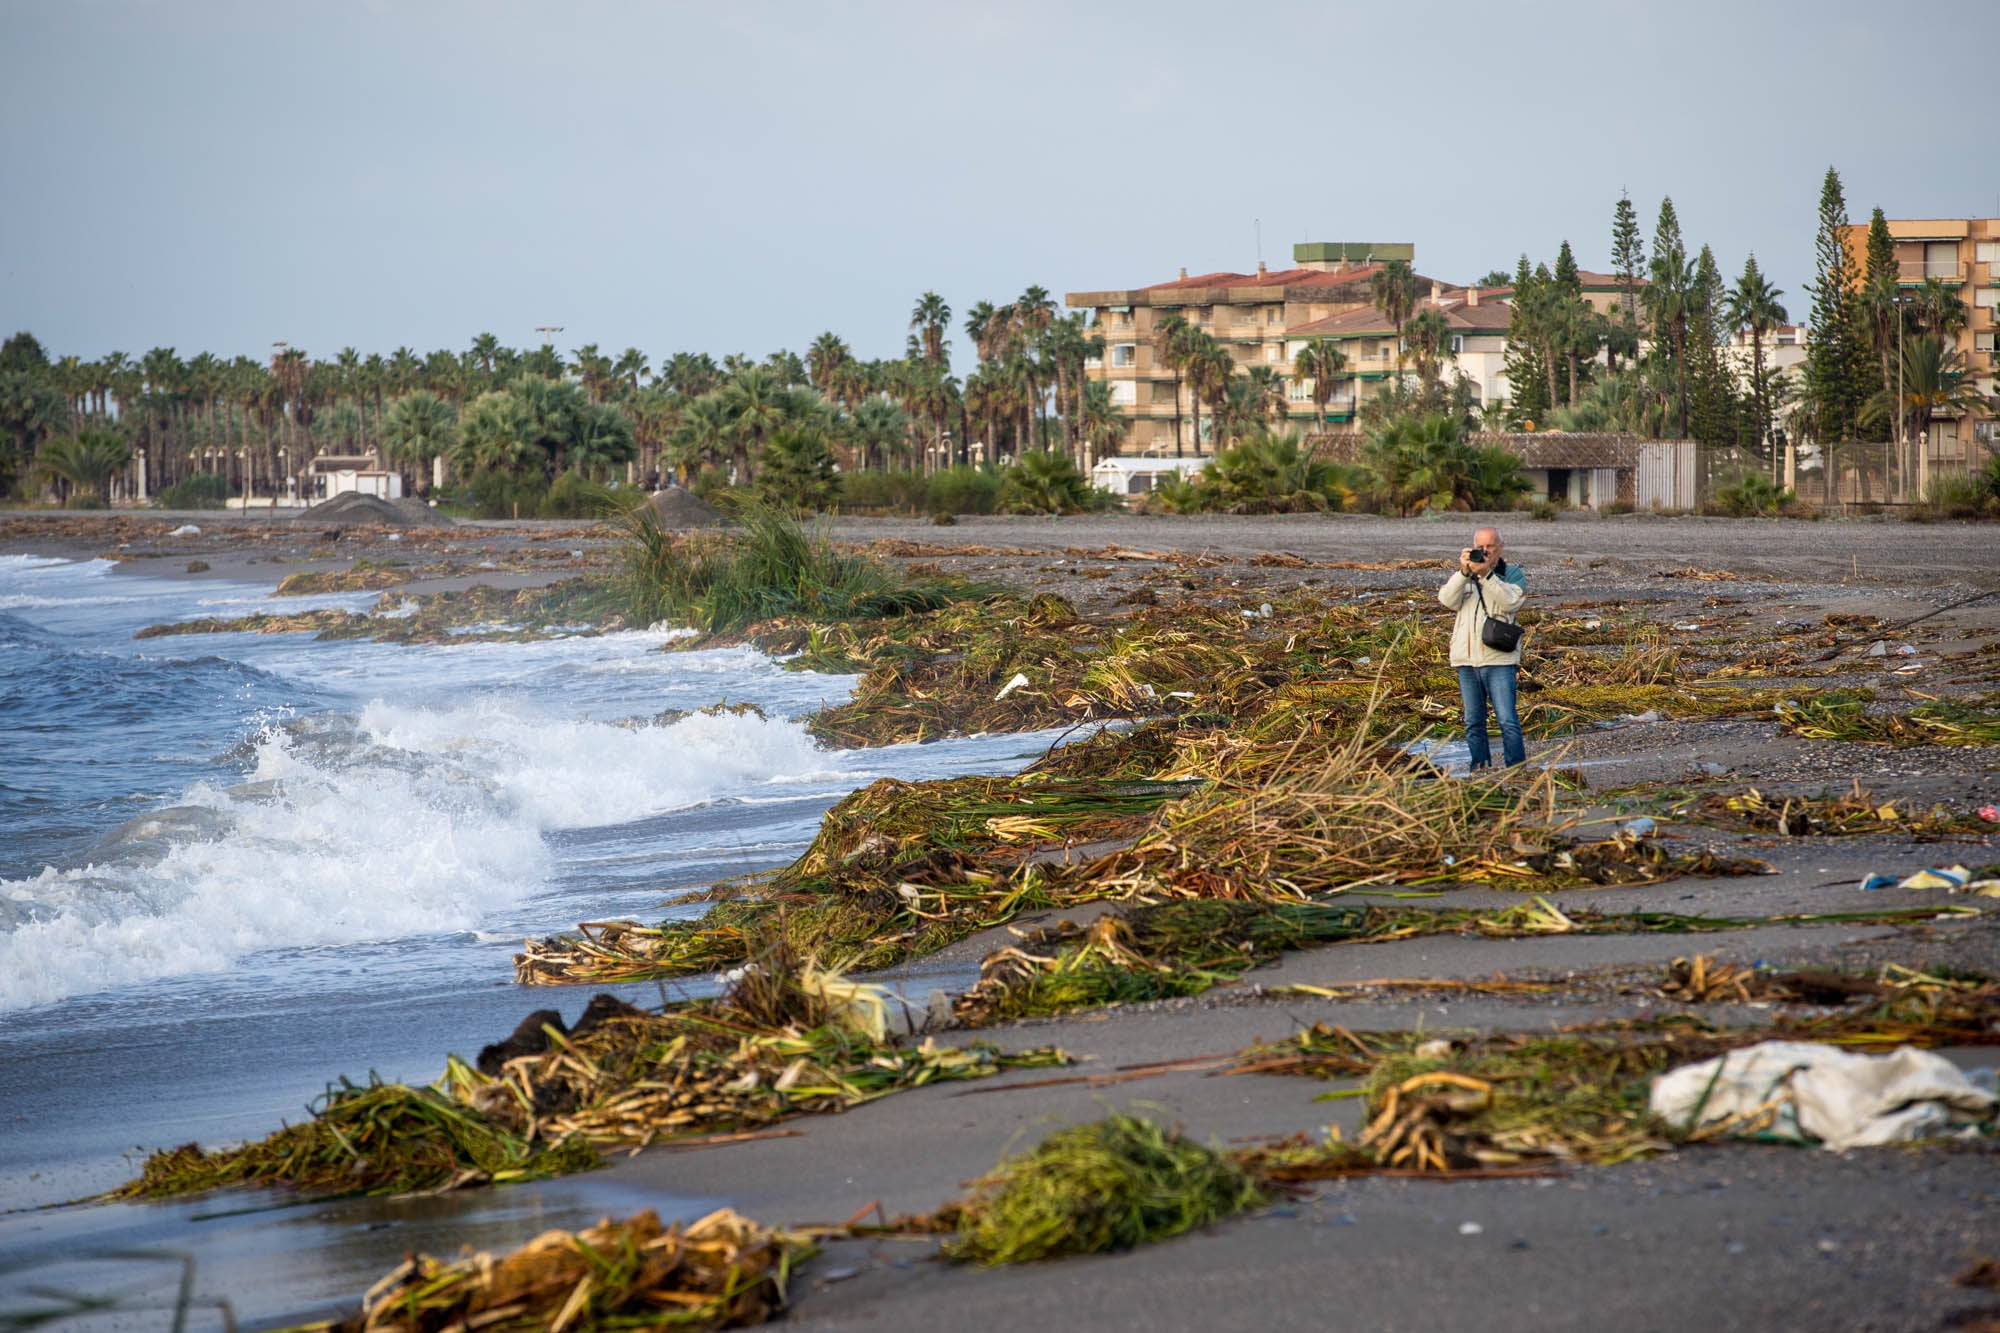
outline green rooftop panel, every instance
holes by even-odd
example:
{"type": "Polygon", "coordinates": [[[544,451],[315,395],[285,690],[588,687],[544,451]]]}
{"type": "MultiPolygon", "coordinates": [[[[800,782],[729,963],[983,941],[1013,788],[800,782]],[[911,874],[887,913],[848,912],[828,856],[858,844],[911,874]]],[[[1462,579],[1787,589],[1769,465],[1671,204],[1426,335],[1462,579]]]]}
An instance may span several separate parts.
{"type": "Polygon", "coordinates": [[[1391,260],[1414,261],[1414,243],[1356,242],[1306,242],[1295,244],[1293,251],[1294,262],[1300,264],[1343,261],[1358,262],[1385,262],[1391,260]]]}

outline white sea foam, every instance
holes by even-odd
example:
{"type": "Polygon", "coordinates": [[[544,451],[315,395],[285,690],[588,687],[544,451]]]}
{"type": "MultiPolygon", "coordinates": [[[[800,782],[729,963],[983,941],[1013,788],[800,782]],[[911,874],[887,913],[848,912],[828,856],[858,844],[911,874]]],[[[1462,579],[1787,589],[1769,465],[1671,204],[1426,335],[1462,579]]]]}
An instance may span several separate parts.
{"type": "Polygon", "coordinates": [[[0,1011],[160,978],[222,970],[259,951],[356,943],[476,929],[491,913],[528,899],[548,881],[552,863],[543,832],[613,824],[759,789],[803,773],[842,776],[798,724],[750,716],[693,715],[669,726],[634,728],[534,715],[512,699],[436,710],[375,702],[350,724],[323,717],[314,728],[268,729],[254,744],[243,783],[195,785],[175,803],[213,816],[111,841],[97,864],[0,883],[0,1011]]]}

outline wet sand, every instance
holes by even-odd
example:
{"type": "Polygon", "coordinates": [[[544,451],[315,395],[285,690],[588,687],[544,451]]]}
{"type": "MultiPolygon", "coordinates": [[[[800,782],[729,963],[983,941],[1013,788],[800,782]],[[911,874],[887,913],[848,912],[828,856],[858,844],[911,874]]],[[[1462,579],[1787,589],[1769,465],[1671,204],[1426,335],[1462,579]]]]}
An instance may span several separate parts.
{"type": "MultiPolygon", "coordinates": [[[[1935,1329],[1949,1313],[1996,1301],[1948,1282],[1978,1252],[2000,1251],[2000,1152],[1937,1147],[1851,1152],[1730,1146],[1526,1181],[1360,1180],[1319,1186],[1312,1197],[1133,1254],[984,1273],[938,1265],[927,1241],[840,1242],[800,1273],[791,1323],[812,1328],[1052,1327],[1313,1328],[1935,1329]]],[[[838,1222],[879,1201],[889,1213],[934,1209],[1003,1153],[1060,1123],[1136,1106],[1223,1141],[1357,1124],[1358,1103],[1314,1101],[1329,1086],[1295,1078],[1219,1076],[1197,1067],[1096,1085],[1047,1079],[1120,1073],[1121,1066],[1228,1052],[1320,1020],[1367,1028],[1530,1030],[1685,1007],[1603,983],[1557,998],[1421,994],[1345,1000],[1271,994],[1275,986],[1339,986],[1383,978],[1565,977],[1602,968],[1639,974],[1696,951],[1729,961],[1803,965],[2000,967],[2000,934],[1990,918],[1909,926],[1767,926],[1728,934],[1417,940],[1305,950],[1200,997],[1003,1026],[976,1035],[1011,1046],[1062,1044],[1081,1064],[905,1093],[837,1116],[789,1122],[790,1136],[697,1151],[649,1150],[590,1175],[440,1199],[300,1205],[233,1194],[184,1204],[70,1210],[0,1217],[0,1253],[146,1243],[194,1252],[204,1292],[230,1295],[253,1320],[302,1315],[351,1298],[409,1249],[502,1245],[643,1205],[690,1217],[721,1199],[768,1223],[838,1222]]],[[[1993,526],[1581,517],[1538,523],[1504,519],[1510,558],[1527,567],[1536,602],[1621,601],[1682,638],[1695,658],[1755,642],[1778,622],[1856,613],[1898,621],[2000,585],[1993,526]],[[1737,575],[1730,581],[1661,576],[1688,567],[1737,575]]],[[[908,561],[1062,591],[1081,605],[1122,595],[1135,553],[1206,552],[1201,588],[1248,604],[1286,587],[1379,591],[1431,586],[1477,520],[1107,518],[966,520],[947,528],[903,520],[839,520],[838,539],[916,543],[908,561]],[[1422,557],[1440,568],[1383,572],[1330,566],[1422,557]],[[1295,568],[1250,564],[1269,551],[1299,557],[1295,568]]],[[[1588,735],[1567,749],[1594,790],[1680,779],[1811,791],[1859,780],[1878,796],[1981,804],[2000,799],[2000,764],[1992,748],[1899,748],[1788,741],[1768,721],[1728,719],[1629,725],[1588,735]]],[[[1766,858],[1779,874],[1551,894],[1558,905],[1746,916],[1941,905],[1939,895],[1857,887],[1867,873],[2000,861],[2000,837],[1939,846],[1896,836],[1781,841],[1666,827],[1662,832],[1766,858]]],[[[2000,640],[2000,596],[1893,635],[1914,653],[1867,660],[1862,641],[1845,647],[1839,683],[1931,691],[1967,670],[1964,654],[2000,640]]],[[[318,533],[249,534],[198,517],[211,566],[273,576],[409,547],[376,532],[343,534],[334,553],[318,533]]],[[[522,523],[453,530],[436,552],[454,583],[605,566],[608,540],[577,532],[542,570],[490,570],[561,526],[522,523]]],[[[10,515],[0,522],[0,549],[98,555],[91,528],[41,534],[10,515]]],[[[122,537],[139,560],[181,560],[176,541],[154,531],[122,537]]],[[[573,1017],[588,991],[520,991],[520,1011],[551,1004],[573,1017]]],[[[1426,905],[1511,906],[1519,894],[1469,887],[1426,905]]],[[[1718,1022],[1768,1017],[1753,1006],[1709,1005],[1718,1022]]],[[[950,951],[963,967],[994,940],[971,940],[950,951]]],[[[465,1052],[502,1034],[480,1031],[452,1039],[465,1052]]],[[[1953,1057],[1992,1065],[1992,1046],[1953,1057]]]]}

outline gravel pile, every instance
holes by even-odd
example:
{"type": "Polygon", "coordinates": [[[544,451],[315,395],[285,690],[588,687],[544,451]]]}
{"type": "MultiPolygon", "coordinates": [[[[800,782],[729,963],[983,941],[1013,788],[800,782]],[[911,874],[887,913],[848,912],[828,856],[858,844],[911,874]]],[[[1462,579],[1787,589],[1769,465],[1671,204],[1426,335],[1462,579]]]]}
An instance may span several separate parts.
{"type": "Polygon", "coordinates": [[[438,513],[422,501],[409,496],[392,501],[348,491],[312,506],[299,515],[302,520],[360,525],[444,528],[454,526],[453,520],[438,513]]]}

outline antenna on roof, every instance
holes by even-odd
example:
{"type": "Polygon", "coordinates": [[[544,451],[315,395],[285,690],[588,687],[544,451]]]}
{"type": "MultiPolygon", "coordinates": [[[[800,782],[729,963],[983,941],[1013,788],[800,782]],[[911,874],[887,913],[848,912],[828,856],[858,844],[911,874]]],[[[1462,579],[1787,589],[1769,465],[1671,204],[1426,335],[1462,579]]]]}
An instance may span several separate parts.
{"type": "Polygon", "coordinates": [[[1260,267],[1263,263],[1261,244],[1261,220],[1253,217],[1253,225],[1256,237],[1256,257],[1260,267]]]}

